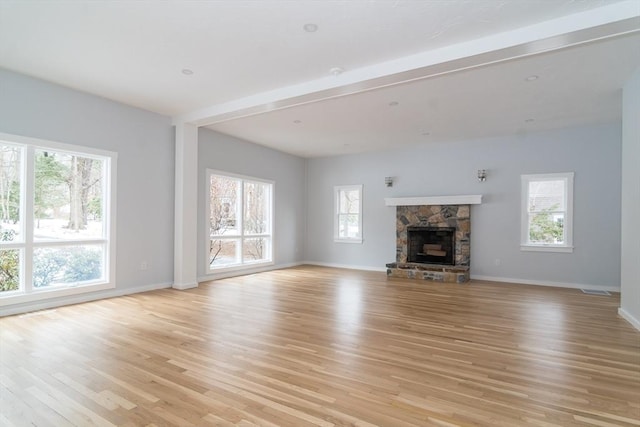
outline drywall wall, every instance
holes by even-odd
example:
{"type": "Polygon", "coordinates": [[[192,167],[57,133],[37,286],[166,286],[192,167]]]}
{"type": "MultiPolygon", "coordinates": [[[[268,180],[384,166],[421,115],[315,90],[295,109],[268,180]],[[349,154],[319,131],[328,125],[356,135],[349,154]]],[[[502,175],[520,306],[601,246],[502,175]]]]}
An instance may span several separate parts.
{"type": "Polygon", "coordinates": [[[621,142],[620,123],[586,127],[448,143],[424,143],[400,150],[314,159],[308,160],[308,229],[306,250],[307,260],[316,263],[378,269],[395,260],[395,208],[385,206],[384,197],[393,197],[478,194],[483,195],[483,204],[471,206],[471,277],[511,281],[596,287],[618,288],[620,281],[620,218],[621,142]],[[574,201],[574,253],[522,252],[520,246],[520,174],[575,172],[574,201]],[[363,244],[334,243],[333,238],[333,185],[363,184],[363,244]],[[488,178],[483,184],[477,181],[477,169],[488,169],[488,178]],[[383,184],[385,176],[395,177],[395,184],[389,188],[383,184]]]}
{"type": "Polygon", "coordinates": [[[621,314],[637,328],[640,329],[640,190],[640,69],[623,88],[622,182],[622,201],[621,224],[622,231],[621,244],[621,314]]]}
{"type": "Polygon", "coordinates": [[[274,181],[274,258],[275,268],[299,263],[304,259],[305,207],[305,159],[277,151],[204,128],[200,128],[198,135],[199,182],[198,207],[198,253],[198,274],[201,281],[216,275],[207,275],[206,268],[208,254],[205,227],[206,170],[211,169],[241,175],[274,181]]]}
{"type": "Polygon", "coordinates": [[[118,154],[117,186],[116,289],[96,294],[57,299],[55,303],[60,304],[92,297],[103,297],[170,285],[173,279],[174,151],[174,134],[169,118],[15,73],[0,69],[0,132],[113,151],[118,154]],[[140,269],[143,262],[148,266],[146,270],[140,269]]]}

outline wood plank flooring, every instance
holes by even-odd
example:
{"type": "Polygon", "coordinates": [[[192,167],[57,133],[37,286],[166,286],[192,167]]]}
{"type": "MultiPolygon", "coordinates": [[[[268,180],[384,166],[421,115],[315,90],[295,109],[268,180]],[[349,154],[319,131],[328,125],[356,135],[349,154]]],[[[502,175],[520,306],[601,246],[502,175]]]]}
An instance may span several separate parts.
{"type": "Polygon", "coordinates": [[[467,285],[426,283],[386,278],[385,274],[305,266],[207,283],[188,291],[162,290],[0,319],[0,426],[430,426],[640,426],[640,333],[617,315],[619,296],[589,296],[576,290],[476,282],[467,285]]]}

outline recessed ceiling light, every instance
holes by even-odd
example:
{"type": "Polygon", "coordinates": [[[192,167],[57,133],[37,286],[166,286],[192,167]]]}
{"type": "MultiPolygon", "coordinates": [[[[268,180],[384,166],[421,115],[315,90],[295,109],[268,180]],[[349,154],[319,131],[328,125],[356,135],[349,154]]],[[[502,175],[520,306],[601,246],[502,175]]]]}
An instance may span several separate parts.
{"type": "Polygon", "coordinates": [[[315,32],[318,30],[318,26],[316,24],[310,23],[308,23],[303,26],[304,31],[311,33],[315,32]]]}
{"type": "Polygon", "coordinates": [[[337,76],[343,73],[344,71],[344,69],[340,67],[334,67],[329,70],[330,75],[337,76]]]}
{"type": "Polygon", "coordinates": [[[540,77],[536,75],[531,75],[527,77],[526,78],[525,80],[529,82],[537,80],[540,77]]]}
{"type": "Polygon", "coordinates": [[[388,105],[392,107],[397,106],[400,104],[396,101],[392,101],[391,103],[390,101],[388,105]]]}
{"type": "Polygon", "coordinates": [[[194,74],[193,70],[185,68],[181,70],[182,74],[187,75],[192,75],[194,74]]]}
{"type": "Polygon", "coordinates": [[[292,123],[299,124],[301,123],[301,120],[294,120],[294,122],[292,123]]]}

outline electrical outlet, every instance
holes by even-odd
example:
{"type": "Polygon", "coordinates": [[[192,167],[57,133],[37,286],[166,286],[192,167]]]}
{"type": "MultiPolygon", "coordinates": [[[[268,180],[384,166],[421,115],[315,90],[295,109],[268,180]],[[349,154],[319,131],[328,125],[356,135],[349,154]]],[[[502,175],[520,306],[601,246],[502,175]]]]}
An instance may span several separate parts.
{"type": "Polygon", "coordinates": [[[494,262],[496,266],[499,266],[501,264],[501,260],[498,258],[496,258],[494,262]]]}
{"type": "Polygon", "coordinates": [[[140,264],[140,270],[146,270],[148,269],[148,265],[147,261],[142,261],[140,264]]]}

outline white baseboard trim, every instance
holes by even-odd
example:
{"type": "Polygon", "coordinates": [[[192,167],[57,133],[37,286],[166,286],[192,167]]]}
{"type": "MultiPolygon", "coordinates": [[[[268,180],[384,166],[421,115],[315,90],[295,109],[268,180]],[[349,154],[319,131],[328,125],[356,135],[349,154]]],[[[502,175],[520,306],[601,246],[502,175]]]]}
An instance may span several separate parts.
{"type": "Polygon", "coordinates": [[[625,310],[624,309],[620,307],[618,310],[618,314],[624,319],[628,322],[636,329],[640,331],[640,320],[637,319],[625,310]]]}
{"type": "Polygon", "coordinates": [[[582,289],[599,290],[613,292],[620,292],[620,286],[608,286],[587,284],[583,284],[560,282],[545,281],[524,279],[510,278],[476,275],[471,274],[471,280],[477,280],[499,282],[531,285],[566,288],[577,289],[582,289]]]}
{"type": "Polygon", "coordinates": [[[302,262],[295,262],[293,263],[279,264],[246,269],[229,271],[215,274],[211,274],[198,277],[198,282],[204,282],[227,278],[248,275],[263,272],[288,268],[299,266],[305,264],[302,262]]]}
{"type": "Polygon", "coordinates": [[[95,293],[89,293],[83,294],[51,300],[42,300],[31,303],[26,303],[15,306],[6,306],[0,310],[0,317],[19,314],[41,310],[54,308],[98,300],[111,298],[162,289],[171,288],[172,284],[169,282],[165,283],[153,284],[139,287],[123,289],[115,289],[107,291],[99,291],[95,293]]]}
{"type": "Polygon", "coordinates": [[[194,282],[190,283],[185,283],[183,284],[173,283],[171,287],[174,289],[179,290],[185,290],[195,288],[199,287],[198,286],[198,282],[194,282]]]}
{"type": "Polygon", "coordinates": [[[306,261],[302,264],[311,265],[335,268],[347,269],[367,271],[386,272],[388,268],[384,267],[377,267],[365,266],[351,265],[341,264],[329,263],[310,261],[306,261]]]}

